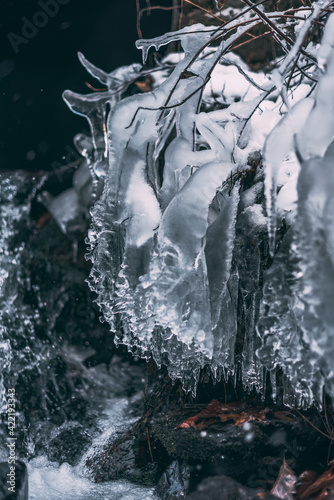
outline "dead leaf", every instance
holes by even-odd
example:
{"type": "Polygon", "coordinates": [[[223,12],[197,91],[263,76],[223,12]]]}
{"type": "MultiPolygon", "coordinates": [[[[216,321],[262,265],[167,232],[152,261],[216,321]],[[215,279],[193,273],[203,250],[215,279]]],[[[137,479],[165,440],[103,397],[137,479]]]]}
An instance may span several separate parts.
{"type": "Polygon", "coordinates": [[[138,81],[134,82],[137,87],[143,92],[148,92],[152,90],[152,85],[153,81],[151,76],[149,74],[145,79],[145,81],[138,81]]]}
{"type": "Polygon", "coordinates": [[[295,492],[295,485],[297,478],[292,470],[289,466],[284,459],[282,466],[281,466],[279,474],[277,478],[271,491],[271,494],[275,495],[278,498],[285,500],[293,500],[295,492]]]}
{"type": "Polygon", "coordinates": [[[300,499],[307,499],[313,496],[318,493],[319,495],[315,498],[318,500],[325,498],[329,499],[331,497],[329,496],[334,490],[334,461],[330,461],[330,468],[326,471],[315,481],[305,490],[304,490],[302,494],[298,494],[300,499]]]}
{"type": "Polygon", "coordinates": [[[256,421],[264,422],[268,411],[267,407],[259,411],[254,411],[251,409],[247,410],[245,403],[238,402],[234,403],[222,403],[215,399],[210,402],[206,408],[194,416],[189,418],[178,426],[177,429],[194,428],[198,430],[203,430],[219,420],[222,422],[234,421],[234,425],[240,426],[247,422],[256,421]]]}
{"type": "Polygon", "coordinates": [[[297,498],[302,498],[302,496],[304,492],[314,481],[317,476],[317,472],[310,470],[306,470],[299,476],[297,481],[296,488],[296,492],[297,498]]]}

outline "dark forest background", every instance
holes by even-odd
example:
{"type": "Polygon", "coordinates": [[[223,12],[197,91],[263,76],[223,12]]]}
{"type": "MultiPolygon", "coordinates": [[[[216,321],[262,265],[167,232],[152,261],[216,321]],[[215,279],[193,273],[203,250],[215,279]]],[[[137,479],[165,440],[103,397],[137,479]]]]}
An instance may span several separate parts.
{"type": "MultiPolygon", "coordinates": [[[[0,5],[0,170],[23,169],[33,171],[52,170],[52,165],[69,163],[73,158],[73,135],[88,129],[88,124],[84,119],[71,113],[60,96],[66,88],[81,93],[91,93],[85,82],[98,87],[99,83],[89,76],[78,60],[76,52],[81,51],[93,64],[108,72],[119,66],[141,61],[141,52],[134,47],[138,36],[136,26],[136,0],[58,0],[59,10],[53,17],[49,15],[36,17],[36,13],[43,11],[41,3],[46,4],[48,0],[1,0],[0,5]],[[44,24],[30,39],[20,40],[27,21],[44,24]]],[[[171,27],[171,11],[152,10],[149,16],[144,14],[141,21],[141,30],[145,38],[161,35],[171,27]]],[[[159,5],[170,6],[173,0],[160,0],[159,5]]],[[[145,8],[147,0],[141,0],[140,8],[145,8]]]]}

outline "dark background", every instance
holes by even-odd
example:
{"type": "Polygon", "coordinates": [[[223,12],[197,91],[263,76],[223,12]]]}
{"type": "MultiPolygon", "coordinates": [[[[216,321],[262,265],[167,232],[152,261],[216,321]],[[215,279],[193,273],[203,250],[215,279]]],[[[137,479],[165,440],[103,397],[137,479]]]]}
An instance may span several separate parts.
{"type": "MultiPolygon", "coordinates": [[[[135,48],[135,42],[138,38],[136,26],[136,0],[59,0],[59,11],[52,17],[48,14],[45,26],[37,28],[37,33],[24,43],[18,43],[16,54],[8,35],[12,33],[18,36],[23,36],[24,18],[31,22],[36,19],[36,13],[43,11],[38,0],[0,0],[0,170],[25,169],[32,171],[51,170],[56,162],[65,164],[72,160],[73,137],[76,133],[89,130],[87,121],[83,118],[73,114],[62,100],[62,92],[67,88],[80,93],[88,93],[92,92],[84,83],[88,82],[94,87],[101,87],[100,83],[92,78],[81,65],[77,57],[77,52],[81,51],[89,61],[108,72],[119,66],[141,61],[141,52],[135,48]]],[[[141,26],[144,38],[148,38],[162,34],[171,28],[171,11],[153,10],[149,16],[143,15],[141,26]]],[[[173,0],[159,0],[156,5],[170,6],[173,0]]],[[[140,0],[140,7],[146,7],[146,0],[140,0]]],[[[42,23],[44,17],[37,17],[42,23]]],[[[40,0],[43,4],[49,0],[40,0]]]]}

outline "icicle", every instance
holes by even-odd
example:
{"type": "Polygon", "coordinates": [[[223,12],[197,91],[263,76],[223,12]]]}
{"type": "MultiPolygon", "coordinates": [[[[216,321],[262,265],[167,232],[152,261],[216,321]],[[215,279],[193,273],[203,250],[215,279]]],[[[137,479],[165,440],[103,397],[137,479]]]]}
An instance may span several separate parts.
{"type": "Polygon", "coordinates": [[[106,119],[106,105],[111,99],[108,94],[98,92],[92,95],[81,95],[68,90],[63,93],[63,99],[74,113],[86,117],[89,123],[92,135],[94,150],[94,162],[93,169],[95,174],[100,177],[105,175],[107,170],[107,154],[106,119]]]}
{"type": "Polygon", "coordinates": [[[172,42],[180,40],[185,53],[189,53],[191,52],[196,53],[197,50],[201,49],[206,42],[210,41],[215,28],[209,26],[205,26],[201,24],[194,24],[194,25],[182,28],[181,30],[167,33],[161,37],[157,37],[151,40],[147,40],[143,39],[137,40],[136,45],[137,48],[142,50],[143,65],[146,63],[148,54],[150,48],[153,47],[157,50],[162,46],[166,45],[172,42]],[[186,35],[193,34],[198,35],[193,37],[186,35]]]}
{"type": "MultiPolygon", "coordinates": [[[[327,30],[327,35],[323,53],[320,46],[321,59],[323,60],[325,54],[327,55],[326,64],[326,72],[321,78],[317,86],[315,94],[315,102],[313,108],[307,121],[303,123],[303,128],[298,136],[297,141],[298,152],[304,161],[314,157],[323,157],[328,147],[334,138],[334,95],[333,91],[334,83],[334,41],[330,52],[329,45],[332,38],[333,34],[329,35],[327,30]]],[[[331,15],[330,20],[330,27],[334,22],[331,15]]]]}
{"type": "Polygon", "coordinates": [[[235,227],[239,198],[239,183],[237,183],[229,195],[227,187],[219,192],[210,206],[217,204],[216,210],[217,216],[207,230],[205,251],[210,297],[211,326],[214,337],[214,354],[213,366],[223,366],[231,372],[234,368],[234,350],[237,331],[237,323],[236,304],[238,292],[238,287],[235,275],[231,275],[232,269],[232,260],[235,237],[235,227]]]}
{"type": "Polygon", "coordinates": [[[314,103],[313,99],[309,98],[298,102],[291,110],[276,126],[269,135],[265,144],[264,153],[265,175],[265,190],[268,221],[269,243],[270,252],[273,257],[275,252],[276,236],[276,203],[277,181],[278,171],[284,159],[294,146],[294,136],[302,129],[314,103]]]}
{"type": "Polygon", "coordinates": [[[127,89],[131,82],[137,78],[141,75],[142,66],[139,64],[134,64],[127,66],[123,66],[118,68],[110,73],[107,73],[100,69],[95,66],[87,60],[81,52],[78,52],[78,57],[81,63],[90,74],[99,81],[103,84],[107,86],[109,90],[112,90],[116,91],[114,95],[115,99],[119,100],[121,94],[127,89]]]}
{"type": "Polygon", "coordinates": [[[325,72],[327,65],[332,53],[334,45],[334,14],[332,13],[329,17],[326,23],[323,36],[319,50],[318,49],[317,59],[319,67],[325,72]]]}

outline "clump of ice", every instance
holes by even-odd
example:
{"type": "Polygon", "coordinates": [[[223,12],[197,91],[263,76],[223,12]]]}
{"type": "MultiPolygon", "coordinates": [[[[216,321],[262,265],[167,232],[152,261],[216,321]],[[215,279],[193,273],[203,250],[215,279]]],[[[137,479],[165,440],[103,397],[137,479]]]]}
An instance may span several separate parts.
{"type": "Polygon", "coordinates": [[[298,34],[297,41],[273,75],[251,72],[236,55],[227,55],[231,43],[258,22],[251,18],[247,27],[236,26],[236,31],[212,49],[211,42],[219,40],[222,32],[216,27],[196,25],[150,40],[137,42],[145,60],[149,50],[179,39],[184,55],[169,58],[164,69],[160,67],[152,91],[131,96],[114,104],[107,118],[104,109],[110,91],[109,76],[83,60],[87,69],[109,88],[106,93],[82,97],[67,91],[65,98],[74,111],[82,113],[90,119],[96,162],[103,157],[105,187],[92,212],[92,223],[88,238],[93,265],[90,281],[104,316],[115,333],[115,342],[127,345],[132,352],[144,357],[153,356],[158,365],[165,363],[172,378],[181,378],[186,390],[195,390],[200,368],[208,365],[214,375],[235,375],[237,366],[242,366],[242,379],[245,387],[263,390],[263,364],[273,372],[280,366],[299,396],[309,377],[312,381],[308,402],[319,397],[319,388],[324,379],[331,392],[331,364],[329,356],[333,324],[329,304],[332,297],[332,225],[329,215],[332,204],[331,172],[333,129],[333,62],[331,16],[319,52],[319,62],[324,71],[313,94],[306,77],[300,85],[291,79],[292,91],[287,95],[284,84],[309,26],[323,8],[323,2],[318,2],[298,34]],[[263,295],[262,284],[264,268],[269,265],[265,227],[266,215],[268,219],[270,255],[275,260],[267,272],[263,295]],[[276,227],[288,230],[277,254],[276,227]],[[201,110],[202,97],[207,105],[213,102],[221,109],[208,112],[201,110]],[[267,214],[264,210],[262,152],[264,156],[267,214]],[[322,261],[315,253],[319,243],[327,252],[322,261]],[[261,309],[259,335],[255,331],[261,309]],[[98,129],[101,146],[94,138],[98,129]],[[326,280],[323,292],[320,280],[326,280]]]}

